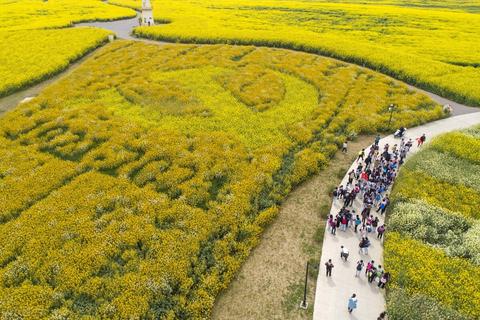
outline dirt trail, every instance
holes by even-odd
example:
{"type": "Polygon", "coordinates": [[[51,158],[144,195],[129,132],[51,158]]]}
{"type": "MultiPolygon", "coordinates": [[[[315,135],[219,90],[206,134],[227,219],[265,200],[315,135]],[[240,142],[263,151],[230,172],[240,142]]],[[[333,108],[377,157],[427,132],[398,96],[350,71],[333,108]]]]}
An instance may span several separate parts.
{"type": "Polygon", "coordinates": [[[311,319],[313,314],[313,306],[317,269],[311,269],[308,291],[308,298],[309,308],[305,311],[298,307],[302,297],[306,262],[310,260],[319,260],[323,236],[323,226],[325,215],[330,209],[331,198],[328,193],[340,180],[360,149],[372,143],[373,137],[360,136],[357,140],[350,143],[348,155],[338,152],[327,168],[295,189],[284,202],[277,217],[263,233],[259,244],[252,252],[239,271],[230,285],[217,299],[212,316],[213,320],[266,319],[311,319]]]}

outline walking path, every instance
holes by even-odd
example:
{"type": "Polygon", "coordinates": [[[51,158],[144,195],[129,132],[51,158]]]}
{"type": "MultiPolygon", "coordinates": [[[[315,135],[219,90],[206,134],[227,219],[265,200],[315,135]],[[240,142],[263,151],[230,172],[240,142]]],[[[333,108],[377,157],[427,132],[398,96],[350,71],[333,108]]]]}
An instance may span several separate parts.
{"type": "Polygon", "coordinates": [[[449,104],[453,109],[452,115],[454,116],[471,113],[480,111],[479,110],[479,108],[472,107],[464,105],[442,97],[436,94],[418,88],[408,84],[406,85],[411,89],[421,92],[427,95],[434,101],[441,105],[444,105],[449,104]]]}
{"type": "MultiPolygon", "coordinates": [[[[385,310],[385,302],[384,291],[373,284],[368,283],[363,270],[361,276],[356,279],[355,274],[356,262],[361,259],[366,263],[371,260],[375,260],[375,265],[383,264],[383,245],[374,237],[370,236],[371,244],[368,250],[368,255],[359,255],[358,246],[360,239],[360,233],[356,234],[350,229],[344,232],[337,229],[335,237],[327,231],[325,232],[316,289],[313,320],[342,320],[346,319],[371,320],[377,319],[378,315],[385,310]],[[347,310],[347,304],[349,297],[355,292],[358,299],[358,308],[350,315],[347,310]],[[325,263],[331,258],[334,265],[331,279],[325,276],[325,263]],[[343,244],[350,252],[347,263],[340,259],[340,248],[343,244]]],[[[480,123],[480,112],[476,112],[440,120],[407,130],[407,138],[415,139],[425,133],[427,137],[427,143],[434,137],[443,133],[472,126],[480,123]]],[[[400,142],[391,135],[380,140],[380,150],[383,150],[383,146],[387,143],[391,146],[400,142]]],[[[330,213],[335,216],[342,207],[343,200],[334,200],[330,213]]],[[[362,199],[356,199],[353,207],[358,215],[362,211],[362,199]]],[[[415,142],[408,155],[415,153],[418,149],[415,142]]],[[[348,180],[347,175],[341,180],[344,187],[348,180]]],[[[383,216],[379,216],[379,225],[383,224],[383,216]]],[[[347,172],[357,167],[355,162],[347,172]]],[[[368,154],[368,148],[365,153],[368,154]]],[[[388,237],[388,225],[387,232],[388,237]]]]}
{"type": "Polygon", "coordinates": [[[84,26],[101,28],[109,30],[116,34],[117,38],[129,40],[140,40],[130,34],[133,28],[139,26],[138,14],[136,17],[128,19],[110,21],[102,22],[88,22],[75,24],[75,27],[84,27],[84,26]]]}

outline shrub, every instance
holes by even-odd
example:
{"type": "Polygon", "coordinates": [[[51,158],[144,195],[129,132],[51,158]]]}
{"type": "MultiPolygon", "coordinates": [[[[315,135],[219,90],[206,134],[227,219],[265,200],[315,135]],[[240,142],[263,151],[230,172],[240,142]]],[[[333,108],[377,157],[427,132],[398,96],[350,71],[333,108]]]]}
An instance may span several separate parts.
{"type": "Polygon", "coordinates": [[[397,288],[388,290],[387,299],[388,318],[392,320],[417,319],[428,320],[468,320],[469,318],[441,304],[425,295],[417,294],[408,295],[405,290],[397,288]]]}
{"type": "Polygon", "coordinates": [[[395,232],[391,232],[385,243],[385,268],[391,272],[392,278],[391,287],[396,288],[402,288],[410,295],[418,293],[432,298],[440,303],[461,313],[470,318],[478,318],[480,314],[480,309],[478,305],[472,302],[480,299],[480,293],[478,289],[480,285],[480,268],[470,263],[464,259],[447,257],[443,251],[428,246],[418,241],[406,238],[395,232]]]}

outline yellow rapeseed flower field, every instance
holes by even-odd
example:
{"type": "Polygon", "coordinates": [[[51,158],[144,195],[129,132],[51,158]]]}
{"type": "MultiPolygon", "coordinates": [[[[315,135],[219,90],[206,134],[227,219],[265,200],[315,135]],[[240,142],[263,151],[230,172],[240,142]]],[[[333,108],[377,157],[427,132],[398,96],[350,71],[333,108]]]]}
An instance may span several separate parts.
{"type": "MultiPolygon", "coordinates": [[[[249,44],[289,48],[328,55],[369,67],[448,97],[475,105],[480,105],[480,25],[480,1],[404,1],[400,0],[364,1],[310,1],[292,0],[288,1],[256,0],[219,1],[215,0],[160,0],[153,1],[156,20],[171,23],[135,29],[135,34],[142,37],[173,41],[204,43],[226,43],[249,44]]],[[[109,2],[138,8],[141,3],[131,0],[113,0],[109,2]]]]}
{"type": "Polygon", "coordinates": [[[411,158],[401,170],[392,193],[393,207],[389,213],[389,228],[392,232],[387,235],[385,249],[385,266],[392,274],[391,290],[387,296],[389,317],[393,319],[476,319],[480,318],[480,307],[471,301],[480,300],[480,213],[480,172],[479,168],[480,126],[461,132],[451,132],[434,139],[428,147],[411,158]]]}
{"type": "Polygon", "coordinates": [[[33,0],[0,0],[0,79],[0,96],[6,95],[38,81],[48,78],[66,68],[70,63],[106,42],[110,33],[105,30],[90,28],[70,28],[74,22],[94,20],[108,20],[136,16],[133,10],[107,4],[97,0],[84,0],[80,1],[66,0],[51,0],[47,1],[33,0]]]}
{"type": "Polygon", "coordinates": [[[348,136],[387,129],[389,103],[395,103],[399,106],[394,116],[394,125],[413,125],[443,117],[441,108],[426,97],[383,75],[332,59],[287,50],[223,45],[158,45],[118,40],[97,51],[71,74],[45,90],[35,99],[19,106],[0,119],[0,309],[3,314],[29,319],[55,318],[162,319],[199,319],[208,317],[218,292],[226,287],[259,238],[261,232],[276,215],[280,202],[293,186],[322,168],[348,136]]]}

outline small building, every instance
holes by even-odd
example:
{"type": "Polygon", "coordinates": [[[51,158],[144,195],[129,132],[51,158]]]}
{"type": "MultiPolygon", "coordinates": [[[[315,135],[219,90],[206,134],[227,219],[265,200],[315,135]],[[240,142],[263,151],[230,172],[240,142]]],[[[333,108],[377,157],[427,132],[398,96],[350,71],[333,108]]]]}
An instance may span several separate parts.
{"type": "Polygon", "coordinates": [[[152,8],[150,0],[142,0],[141,20],[140,24],[143,26],[152,26],[154,25],[154,21],[152,8]]]}

